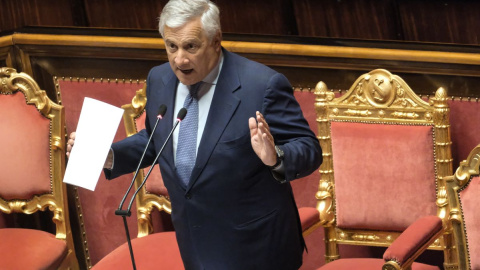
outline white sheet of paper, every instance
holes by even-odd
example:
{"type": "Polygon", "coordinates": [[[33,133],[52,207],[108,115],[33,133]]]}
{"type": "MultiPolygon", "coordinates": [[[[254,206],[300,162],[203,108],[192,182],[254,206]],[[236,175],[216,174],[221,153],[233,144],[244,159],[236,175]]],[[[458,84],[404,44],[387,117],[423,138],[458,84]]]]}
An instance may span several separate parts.
{"type": "Polygon", "coordinates": [[[75,143],[70,154],[63,181],[67,183],[88,189],[94,191],[118,127],[124,110],[106,103],[90,98],[86,97],[82,107],[76,132],[75,143]]]}

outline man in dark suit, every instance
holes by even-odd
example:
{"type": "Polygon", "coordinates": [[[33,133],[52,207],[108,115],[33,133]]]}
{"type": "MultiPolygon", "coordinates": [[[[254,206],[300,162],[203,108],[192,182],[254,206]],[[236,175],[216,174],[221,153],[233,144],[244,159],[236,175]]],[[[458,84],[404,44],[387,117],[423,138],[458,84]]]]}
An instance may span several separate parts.
{"type": "Polygon", "coordinates": [[[159,105],[166,104],[169,109],[155,131],[153,142],[147,150],[143,166],[151,164],[172,128],[178,111],[185,106],[188,110],[187,115],[160,157],[158,163],[172,203],[172,217],[185,269],[231,270],[270,269],[297,269],[301,266],[304,244],[298,212],[289,181],[308,175],[318,168],[322,161],[321,150],[317,139],[309,127],[293,94],[292,87],[283,75],[265,66],[229,52],[221,47],[221,34],[218,8],[209,0],[171,0],[164,8],[160,17],[159,30],[165,41],[169,62],[153,68],[148,75],[147,84],[146,129],[122,141],[113,144],[110,157],[106,163],[106,174],[109,179],[134,171],[154,126],[159,105]],[[186,142],[193,144],[193,157],[185,154],[186,142]],[[186,128],[189,117],[195,124],[186,128]]]}

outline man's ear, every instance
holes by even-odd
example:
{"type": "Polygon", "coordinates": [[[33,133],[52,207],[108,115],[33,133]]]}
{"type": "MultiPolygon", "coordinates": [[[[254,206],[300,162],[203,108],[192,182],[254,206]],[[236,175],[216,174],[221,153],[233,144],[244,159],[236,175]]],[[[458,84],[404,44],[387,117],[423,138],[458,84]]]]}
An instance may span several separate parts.
{"type": "Polygon", "coordinates": [[[217,51],[221,50],[221,45],[222,35],[221,31],[218,31],[216,35],[214,37],[212,41],[213,46],[214,46],[216,51],[219,52],[217,51]]]}

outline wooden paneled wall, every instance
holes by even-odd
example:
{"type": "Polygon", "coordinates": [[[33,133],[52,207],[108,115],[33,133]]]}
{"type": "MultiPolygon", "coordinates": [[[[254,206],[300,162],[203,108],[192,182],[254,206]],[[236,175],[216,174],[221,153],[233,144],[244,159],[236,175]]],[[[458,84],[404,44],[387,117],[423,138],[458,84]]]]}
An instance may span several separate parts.
{"type": "MultiPolygon", "coordinates": [[[[341,38],[433,42],[480,45],[480,22],[477,18],[480,13],[480,1],[470,0],[351,0],[245,0],[241,1],[215,0],[220,8],[223,32],[234,33],[341,38]]],[[[1,0],[0,5],[0,31],[10,31],[26,26],[72,26],[99,28],[145,29],[151,30],[157,28],[157,19],[162,8],[168,0],[119,1],[115,0],[21,0],[1,0]]]]}
{"type": "MultiPolygon", "coordinates": [[[[262,35],[224,34],[223,46],[227,49],[269,66],[286,75],[296,89],[313,89],[319,80],[324,80],[332,90],[347,90],[355,78],[373,69],[384,68],[404,78],[420,95],[431,95],[440,86],[445,87],[450,95],[455,97],[480,98],[480,46],[364,40],[262,35]]],[[[0,36],[0,63],[28,73],[34,77],[42,88],[55,100],[55,89],[52,76],[100,78],[145,79],[149,69],[167,60],[163,41],[156,30],[134,30],[79,28],[47,28],[31,27],[17,30],[14,34],[0,36]]]]}

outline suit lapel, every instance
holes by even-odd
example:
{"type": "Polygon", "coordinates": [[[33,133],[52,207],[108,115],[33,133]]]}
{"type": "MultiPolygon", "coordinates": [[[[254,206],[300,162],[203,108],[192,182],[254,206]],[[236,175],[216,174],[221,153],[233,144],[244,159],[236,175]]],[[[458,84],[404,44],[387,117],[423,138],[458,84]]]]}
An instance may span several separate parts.
{"type": "Polygon", "coordinates": [[[191,176],[187,190],[188,191],[197,180],[203,170],[215,147],[218,141],[240,102],[238,98],[233,95],[233,92],[241,86],[235,66],[228,52],[224,50],[224,62],[215,90],[206,124],[197,153],[196,163],[191,176]]]}
{"type": "MultiPolygon", "coordinates": [[[[157,150],[160,150],[168,136],[173,127],[174,112],[175,104],[175,100],[177,80],[175,75],[171,72],[166,75],[162,78],[164,83],[165,87],[164,89],[156,89],[160,92],[158,96],[159,97],[158,102],[155,102],[155,104],[160,104],[165,103],[168,109],[163,121],[161,121],[162,125],[157,128],[157,132],[159,132],[161,140],[159,141],[161,145],[156,145],[157,150]]],[[[170,168],[175,168],[173,154],[173,145],[172,138],[170,138],[166,145],[161,157],[167,163],[170,168]]],[[[153,88],[152,91],[156,91],[153,88]]]]}

